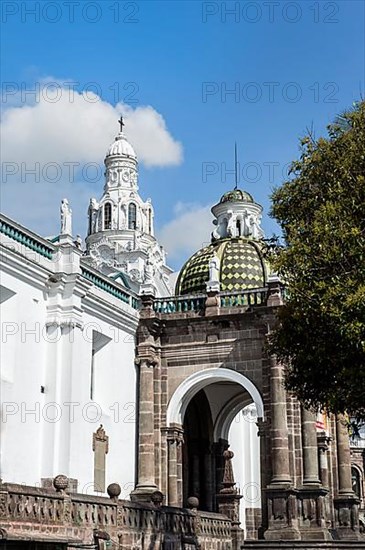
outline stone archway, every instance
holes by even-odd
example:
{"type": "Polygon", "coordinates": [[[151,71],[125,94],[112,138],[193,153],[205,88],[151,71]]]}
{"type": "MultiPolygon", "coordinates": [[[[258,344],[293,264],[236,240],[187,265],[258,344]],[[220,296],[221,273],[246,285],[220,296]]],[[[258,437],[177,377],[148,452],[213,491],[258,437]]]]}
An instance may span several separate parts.
{"type": "Polygon", "coordinates": [[[237,384],[249,393],[256,407],[258,418],[264,420],[264,408],[262,396],[256,386],[244,375],[233,370],[225,368],[214,368],[212,369],[206,369],[196,372],[184,380],[175,391],[168,404],[166,418],[167,422],[167,426],[178,424],[182,425],[185,412],[188,405],[191,399],[195,394],[206,386],[215,382],[232,382],[237,384]]]}
{"type": "MultiPolygon", "coordinates": [[[[167,409],[168,470],[168,501],[170,505],[185,505],[189,496],[199,497],[201,509],[209,511],[219,511],[217,495],[222,486],[225,465],[223,455],[229,445],[228,436],[229,428],[238,412],[250,403],[254,403],[261,421],[264,414],[263,401],[260,393],[254,384],[245,376],[233,370],[224,368],[203,369],[187,378],[177,387],[170,400],[167,409]],[[181,435],[176,437],[177,429],[181,435]]],[[[260,463],[260,457],[258,452],[256,459],[260,463]]]]}

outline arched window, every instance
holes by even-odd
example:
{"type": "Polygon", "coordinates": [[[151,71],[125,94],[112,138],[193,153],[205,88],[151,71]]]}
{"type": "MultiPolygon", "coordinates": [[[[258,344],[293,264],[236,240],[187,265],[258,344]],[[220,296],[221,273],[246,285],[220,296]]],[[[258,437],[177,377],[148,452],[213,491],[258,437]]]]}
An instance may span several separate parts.
{"type": "Polygon", "coordinates": [[[354,492],[358,498],[361,498],[361,478],[359,470],[355,467],[351,467],[352,488],[354,492]]]}
{"type": "Polygon", "coordinates": [[[148,211],[148,233],[151,234],[152,234],[152,213],[150,209],[148,211]]]}
{"type": "Polygon", "coordinates": [[[134,203],[130,203],[128,209],[128,229],[136,229],[136,206],[134,203]]]}
{"type": "Polygon", "coordinates": [[[112,213],[112,208],[110,203],[108,201],[104,206],[104,230],[111,229],[112,213]]]}

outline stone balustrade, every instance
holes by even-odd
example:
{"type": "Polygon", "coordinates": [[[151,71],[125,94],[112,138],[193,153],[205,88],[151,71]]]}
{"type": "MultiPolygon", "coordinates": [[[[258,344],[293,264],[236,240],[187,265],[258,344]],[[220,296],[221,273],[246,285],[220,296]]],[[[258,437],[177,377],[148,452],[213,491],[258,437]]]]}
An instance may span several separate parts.
{"type": "Polygon", "coordinates": [[[220,305],[225,308],[230,307],[242,307],[249,306],[266,305],[267,300],[268,288],[259,288],[257,289],[253,289],[240,291],[230,292],[222,292],[219,294],[220,298],[220,305]]]}
{"type": "Polygon", "coordinates": [[[21,540],[44,542],[52,542],[67,546],[92,545],[102,541],[107,542],[106,548],[113,550],[125,550],[133,548],[153,548],[157,550],[170,547],[176,549],[196,548],[214,550],[231,547],[231,521],[223,515],[184,509],[89,495],[70,493],[63,491],[4,483],[0,485],[0,538],[10,541],[21,540]]]}
{"type": "MultiPolygon", "coordinates": [[[[189,295],[174,296],[155,299],[153,301],[153,309],[155,313],[162,314],[179,314],[191,316],[198,316],[204,313],[206,306],[207,294],[193,294],[189,295]]],[[[232,308],[256,306],[263,306],[267,305],[268,288],[260,288],[240,291],[222,292],[218,294],[219,300],[218,302],[220,307],[225,309],[232,308]]]]}
{"type": "Polygon", "coordinates": [[[187,313],[191,312],[197,314],[201,313],[204,309],[205,302],[206,298],[205,294],[197,294],[193,295],[187,295],[166,297],[154,300],[153,308],[156,313],[168,314],[175,313],[187,313]]]}

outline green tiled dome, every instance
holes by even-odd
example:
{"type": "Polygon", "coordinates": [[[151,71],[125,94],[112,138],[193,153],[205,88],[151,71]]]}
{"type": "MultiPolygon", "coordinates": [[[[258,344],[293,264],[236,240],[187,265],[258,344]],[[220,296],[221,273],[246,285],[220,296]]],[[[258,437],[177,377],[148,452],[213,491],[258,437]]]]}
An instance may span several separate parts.
{"type": "Polygon", "coordinates": [[[206,284],[209,279],[209,262],[215,253],[220,260],[220,275],[221,291],[236,291],[264,287],[266,283],[266,267],[261,252],[259,243],[243,237],[219,240],[200,250],[196,253],[186,262],[181,271],[176,284],[176,294],[180,295],[194,293],[206,293],[206,284]]]}
{"type": "Polygon", "coordinates": [[[221,198],[219,203],[230,202],[247,202],[252,203],[254,202],[253,198],[248,192],[240,190],[241,189],[235,189],[225,193],[221,198]]]}

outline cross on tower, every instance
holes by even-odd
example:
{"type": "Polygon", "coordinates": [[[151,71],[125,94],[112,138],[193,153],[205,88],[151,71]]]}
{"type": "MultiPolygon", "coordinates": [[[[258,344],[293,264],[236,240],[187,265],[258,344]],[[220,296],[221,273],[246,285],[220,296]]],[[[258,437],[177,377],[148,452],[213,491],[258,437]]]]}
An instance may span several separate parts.
{"type": "Polygon", "coordinates": [[[123,132],[123,127],[125,124],[123,120],[123,119],[122,115],[118,121],[120,125],[120,131],[123,132]]]}

